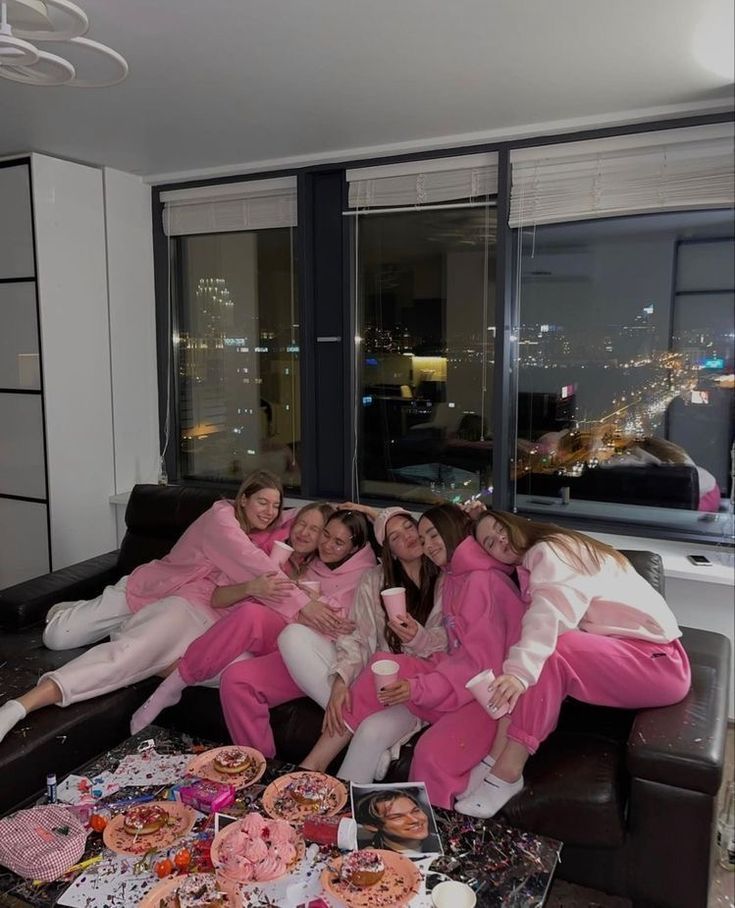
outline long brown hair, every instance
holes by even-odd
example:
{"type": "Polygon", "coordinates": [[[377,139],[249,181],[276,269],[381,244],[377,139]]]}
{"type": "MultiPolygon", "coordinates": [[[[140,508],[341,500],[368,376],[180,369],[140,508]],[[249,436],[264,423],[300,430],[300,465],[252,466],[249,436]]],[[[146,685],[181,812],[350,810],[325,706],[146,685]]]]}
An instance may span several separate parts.
{"type": "Polygon", "coordinates": [[[475,535],[482,520],[491,516],[507,531],[509,546],[522,557],[534,545],[541,542],[548,542],[569,566],[581,573],[590,574],[594,573],[602,567],[605,557],[611,557],[622,567],[630,566],[628,560],[618,551],[612,547],[577,531],[561,527],[554,524],[530,520],[504,511],[490,510],[479,517],[475,525],[475,535]]]}
{"type": "Polygon", "coordinates": [[[339,567],[347,561],[368,543],[369,535],[369,529],[367,520],[361,512],[346,510],[335,510],[327,520],[327,524],[337,519],[350,532],[352,544],[355,546],[355,551],[345,556],[337,562],[326,565],[329,569],[333,570],[339,567]]]}
{"type": "Polygon", "coordinates": [[[463,540],[472,534],[474,523],[467,513],[457,505],[450,503],[444,503],[428,509],[421,517],[430,520],[440,535],[445,545],[447,554],[447,563],[451,560],[456,549],[463,540]]]}
{"type": "MultiPolygon", "coordinates": [[[[381,550],[381,558],[383,577],[382,589],[397,587],[404,587],[406,591],[406,600],[407,612],[420,624],[425,625],[434,604],[434,592],[439,570],[426,556],[421,555],[420,580],[419,586],[411,579],[400,560],[391,552],[387,532],[381,550]]],[[[390,651],[394,653],[401,653],[403,645],[400,639],[387,624],[387,614],[383,603],[383,610],[386,618],[385,635],[390,651]]],[[[409,514],[400,514],[395,516],[408,520],[416,527],[417,523],[409,514]]]]}
{"type": "Polygon", "coordinates": [[[281,482],[275,474],[265,470],[256,470],[244,478],[237,492],[234,503],[235,514],[242,529],[248,534],[253,529],[250,525],[245,512],[245,507],[242,498],[249,498],[254,494],[264,489],[272,489],[278,492],[279,496],[278,513],[269,526],[273,525],[280,516],[282,512],[284,491],[281,482]]]}

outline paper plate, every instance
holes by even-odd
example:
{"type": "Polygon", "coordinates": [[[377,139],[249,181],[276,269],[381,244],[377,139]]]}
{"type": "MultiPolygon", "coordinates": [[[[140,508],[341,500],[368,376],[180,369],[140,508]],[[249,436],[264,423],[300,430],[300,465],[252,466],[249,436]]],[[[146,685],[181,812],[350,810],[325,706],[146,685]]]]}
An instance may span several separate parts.
{"type": "Polygon", "coordinates": [[[340,857],[332,861],[332,868],[324,870],[321,875],[321,885],[326,892],[348,908],[397,908],[405,905],[419,893],[421,881],[421,875],[415,864],[409,859],[391,851],[378,849],[369,849],[380,854],[386,869],[383,878],[373,886],[362,888],[356,887],[339,879],[339,872],[344,858],[340,857]]]}
{"type": "Polygon", "coordinates": [[[310,816],[319,815],[329,816],[338,813],[347,802],[347,789],[341,781],[322,773],[307,771],[301,771],[288,774],[280,777],[266,787],[262,797],[262,806],[270,816],[293,822],[301,822],[310,816]],[[311,805],[299,803],[289,795],[288,790],[293,783],[305,778],[312,779],[324,787],[325,793],[322,803],[315,807],[311,805]]]}
{"type": "MultiPolygon", "coordinates": [[[[220,856],[222,848],[230,836],[236,833],[240,825],[240,821],[229,824],[214,837],[211,848],[211,859],[219,877],[227,881],[245,886],[249,885],[262,885],[273,880],[265,881],[261,884],[257,881],[241,881],[228,876],[222,864],[220,856]]],[[[304,857],[305,851],[304,839],[299,832],[289,826],[292,843],[296,849],[296,857],[286,868],[281,876],[272,878],[277,879],[294,870],[304,857]]]]}
{"type": "Polygon", "coordinates": [[[252,785],[261,778],[266,768],[266,760],[262,753],[253,748],[239,745],[230,745],[209,750],[195,756],[187,767],[187,772],[200,778],[210,781],[230,784],[238,790],[252,785]],[[257,769],[253,771],[231,774],[220,772],[214,766],[214,760],[221,752],[239,750],[253,758],[257,763],[257,769]]]}
{"type": "MultiPolygon", "coordinates": [[[[179,908],[177,893],[179,888],[187,876],[174,876],[165,879],[157,884],[138,904],[138,908],[179,908]]],[[[237,887],[231,886],[225,881],[218,880],[221,889],[228,896],[230,908],[242,908],[242,903],[237,892],[237,887]]],[[[195,876],[205,876],[214,878],[212,874],[199,874],[195,876]]]]}
{"type": "Polygon", "coordinates": [[[103,841],[106,846],[119,854],[137,856],[149,851],[160,851],[168,848],[191,830],[196,820],[197,814],[193,809],[179,802],[169,801],[152,801],[145,806],[157,806],[166,810],[170,818],[168,824],[154,833],[143,835],[134,835],[124,830],[124,812],[117,815],[109,821],[103,832],[103,841]]]}

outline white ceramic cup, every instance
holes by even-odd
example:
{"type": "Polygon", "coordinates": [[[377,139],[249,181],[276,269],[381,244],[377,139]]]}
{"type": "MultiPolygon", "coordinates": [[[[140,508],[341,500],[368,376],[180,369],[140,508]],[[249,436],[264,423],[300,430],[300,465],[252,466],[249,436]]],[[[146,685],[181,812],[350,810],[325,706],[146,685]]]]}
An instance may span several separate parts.
{"type": "Polygon", "coordinates": [[[497,709],[491,709],[489,706],[490,695],[489,690],[490,685],[495,679],[494,673],[491,669],[487,669],[476,675],[467,682],[465,686],[473,695],[493,719],[497,719],[505,715],[509,710],[507,704],[497,709]]]}
{"type": "Polygon", "coordinates": [[[273,544],[270,558],[280,567],[282,567],[294,551],[292,547],[286,543],[281,541],[275,541],[273,544]]]}
{"type": "Polygon", "coordinates": [[[375,684],[376,690],[379,691],[386,686],[398,681],[399,665],[395,660],[383,659],[372,663],[371,667],[375,684]]]}
{"type": "Polygon", "coordinates": [[[448,880],[440,883],[435,886],[431,893],[433,905],[437,908],[473,908],[476,904],[476,896],[473,890],[466,884],[461,882],[448,880]]]}
{"type": "Polygon", "coordinates": [[[381,595],[387,613],[390,618],[396,620],[400,620],[404,618],[406,614],[406,592],[404,587],[395,587],[381,591],[381,595]]]}
{"type": "Polygon", "coordinates": [[[300,581],[300,586],[311,594],[315,597],[319,596],[321,592],[321,585],[319,581],[300,581]]]}

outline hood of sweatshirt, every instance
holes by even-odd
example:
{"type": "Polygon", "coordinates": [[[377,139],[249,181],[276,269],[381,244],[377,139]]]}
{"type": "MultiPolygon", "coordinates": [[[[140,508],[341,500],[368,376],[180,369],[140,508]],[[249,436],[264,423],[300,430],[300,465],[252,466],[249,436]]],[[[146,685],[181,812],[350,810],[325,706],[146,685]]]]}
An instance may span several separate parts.
{"type": "Polygon", "coordinates": [[[311,562],[303,575],[303,580],[315,580],[320,581],[322,601],[328,600],[331,607],[339,610],[347,617],[350,613],[354,603],[355,591],[361,579],[366,571],[375,567],[376,560],[370,545],[366,545],[338,567],[332,570],[317,558],[311,562]]]}

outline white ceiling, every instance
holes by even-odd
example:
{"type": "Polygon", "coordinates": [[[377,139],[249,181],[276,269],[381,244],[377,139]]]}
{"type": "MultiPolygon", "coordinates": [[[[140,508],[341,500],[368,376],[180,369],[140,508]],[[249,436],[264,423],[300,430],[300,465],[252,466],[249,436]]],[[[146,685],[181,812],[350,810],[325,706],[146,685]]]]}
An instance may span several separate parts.
{"type": "MultiPolygon", "coordinates": [[[[131,74],[123,84],[103,89],[29,87],[0,79],[0,155],[37,151],[137,173],[157,180],[347,159],[480,142],[484,140],[730,109],[733,105],[732,77],[713,75],[696,58],[692,48],[700,29],[709,27],[733,45],[733,0],[77,0],[91,18],[87,37],[109,44],[128,59],[131,74]]],[[[55,44],[42,48],[72,57],[55,44]]],[[[83,76],[100,64],[90,59],[83,76]]],[[[81,56],[71,60],[83,69],[81,56]]]]}

